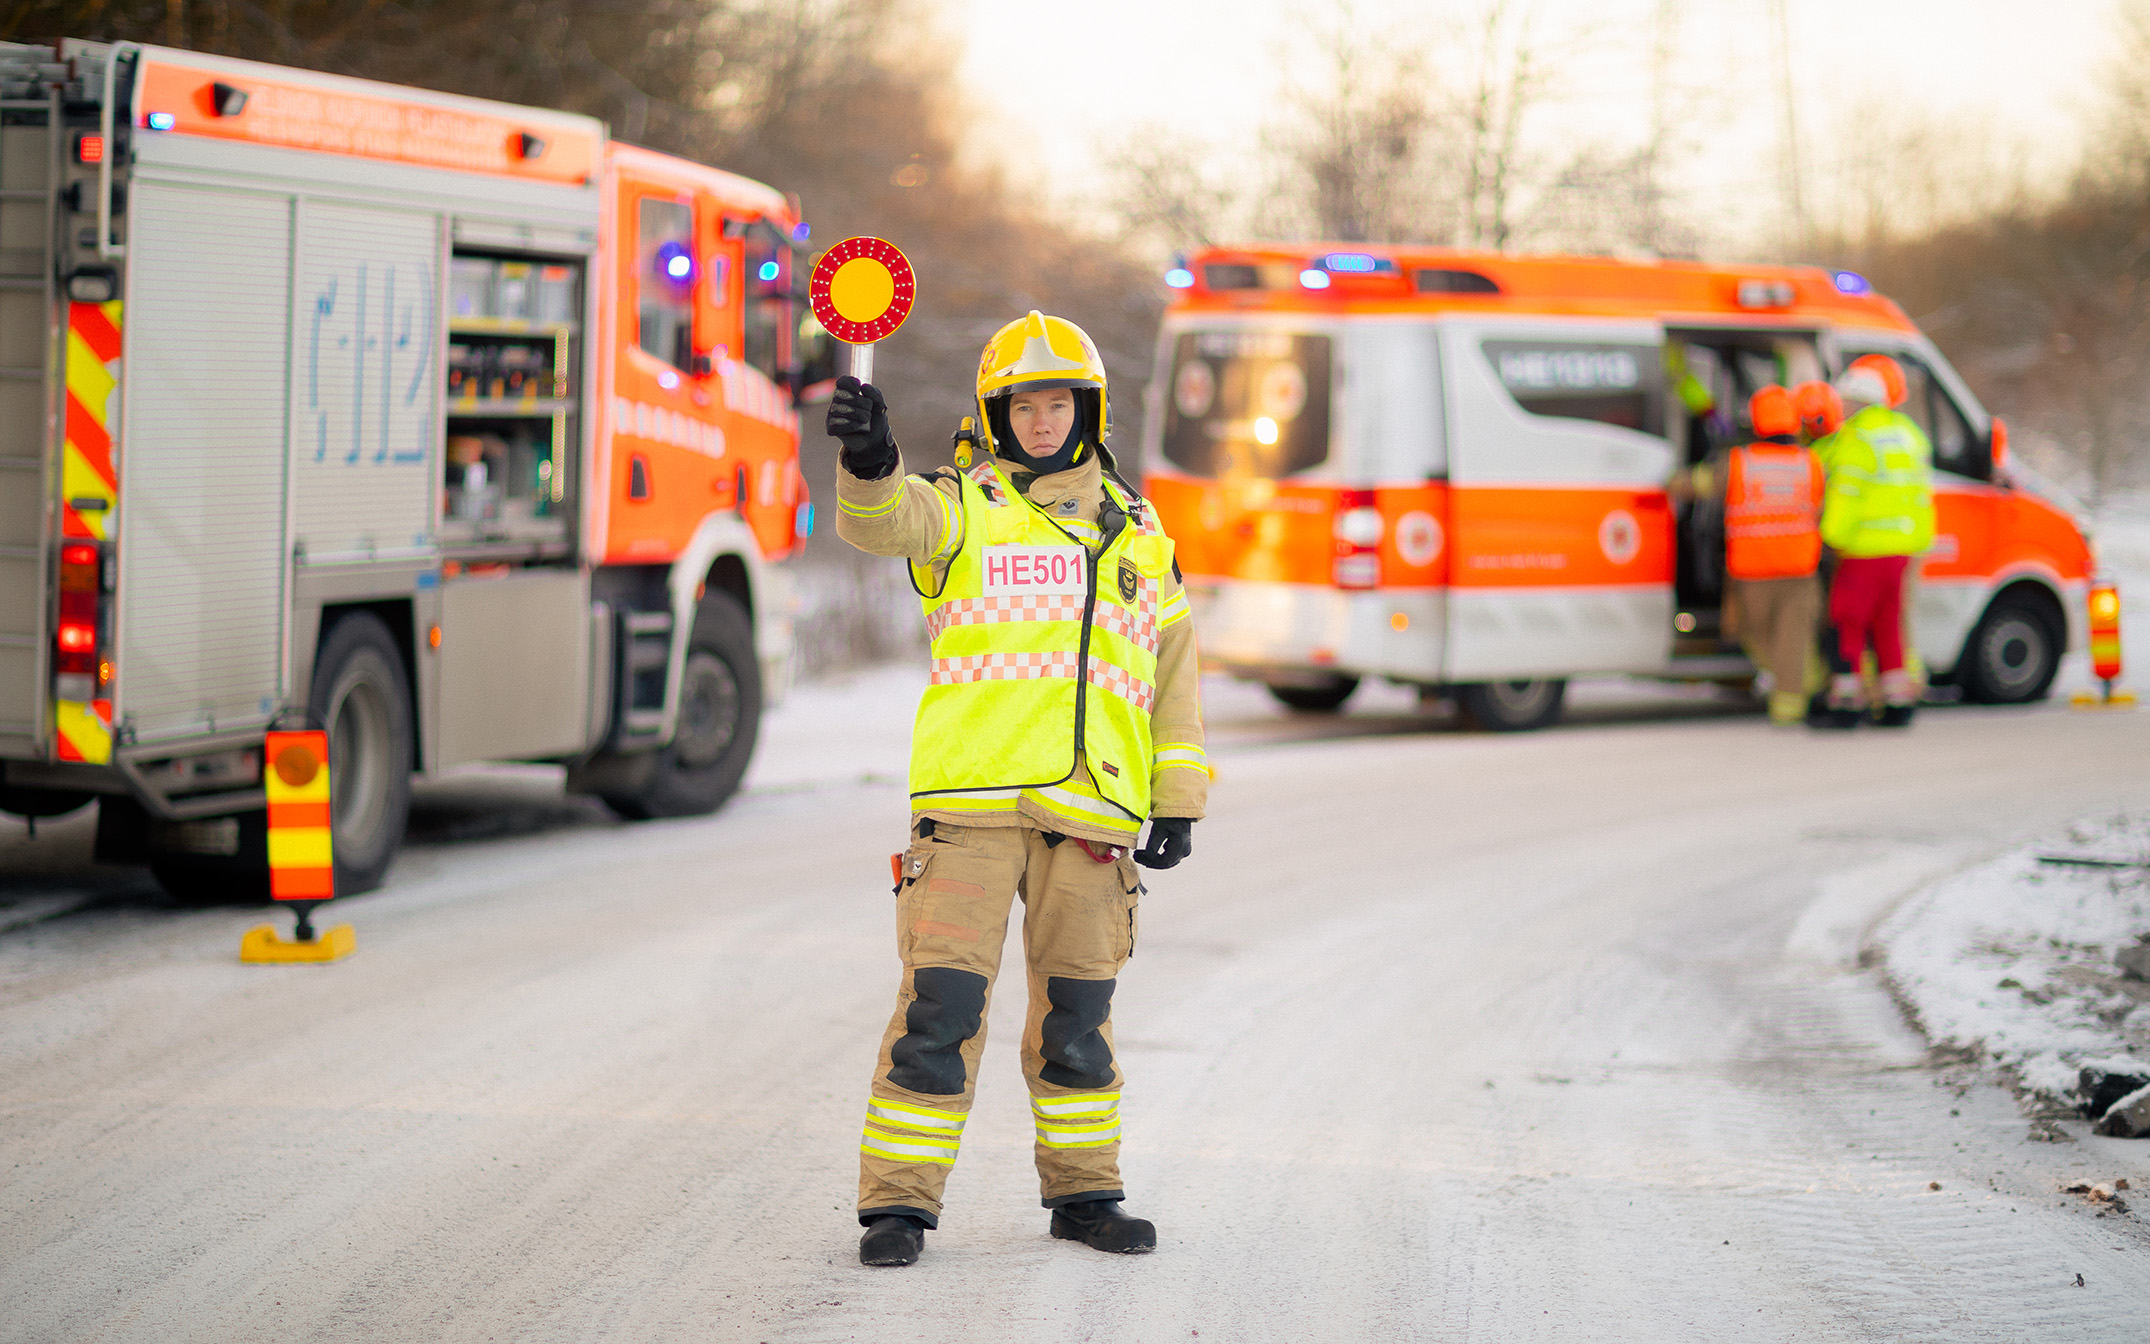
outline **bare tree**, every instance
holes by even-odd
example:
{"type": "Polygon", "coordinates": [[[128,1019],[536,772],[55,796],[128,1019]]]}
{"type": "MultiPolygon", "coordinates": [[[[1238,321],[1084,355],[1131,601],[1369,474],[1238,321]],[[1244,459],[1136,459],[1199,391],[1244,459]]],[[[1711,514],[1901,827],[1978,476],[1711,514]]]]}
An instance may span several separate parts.
{"type": "Polygon", "coordinates": [[[1213,166],[1215,151],[1196,142],[1176,137],[1162,127],[1150,127],[1123,141],[1105,159],[1111,202],[1125,233],[1152,242],[1167,252],[1213,244],[1232,231],[1241,212],[1241,192],[1235,185],[1219,180],[1213,166]]]}
{"type": "Polygon", "coordinates": [[[1428,158],[1440,119],[1430,98],[1432,79],[1421,53],[1383,40],[1378,28],[1361,24],[1349,0],[1340,0],[1324,23],[1307,25],[1314,77],[1289,83],[1281,99],[1284,115],[1263,133],[1275,183],[1262,226],[1279,233],[1297,232],[1338,241],[1407,241],[1426,237],[1432,225],[1428,158]]]}

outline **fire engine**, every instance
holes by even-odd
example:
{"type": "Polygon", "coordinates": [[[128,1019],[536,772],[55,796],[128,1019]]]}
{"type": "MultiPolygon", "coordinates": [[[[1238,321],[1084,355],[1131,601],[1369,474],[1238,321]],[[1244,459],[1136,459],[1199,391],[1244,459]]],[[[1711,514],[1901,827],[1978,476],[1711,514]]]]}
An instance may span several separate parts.
{"type": "Polygon", "coordinates": [[[1149,492],[1175,540],[1208,658],[1301,709],[1335,709],[1369,676],[1453,697],[1466,718],[1491,729],[1533,728],[1558,719],[1569,677],[1610,672],[1728,683],[1753,675],[1751,663],[1721,635],[1722,521],[1667,492],[1673,476],[1746,439],[1745,404],[1757,387],[1827,377],[1861,353],[1885,352],[1903,364],[1911,391],[1904,410],[1924,427],[1935,450],[1938,539],[1923,561],[1911,625],[1930,677],[1979,702],[2015,703],[2046,696],[2063,653],[2083,644],[2092,553],[2083,528],[2008,461],[2005,430],[1901,309],[1852,271],[1509,255],[1427,248],[1262,247],[1209,249],[1175,266],[1159,343],[1145,447],[1149,492]]]}
{"type": "Polygon", "coordinates": [[[336,890],[347,895],[379,883],[404,834],[412,778],[476,762],[556,762],[570,784],[634,819],[709,812],[734,792],[754,747],[760,711],[785,691],[793,646],[787,559],[813,521],[798,463],[794,395],[826,341],[799,320],[806,227],[784,195],[740,176],[612,141],[592,118],[152,46],[70,42],[0,46],[0,806],[35,818],[98,803],[98,857],[146,864],[175,893],[216,893],[265,870],[262,741],[271,728],[325,728],[331,742],[336,890]]]}

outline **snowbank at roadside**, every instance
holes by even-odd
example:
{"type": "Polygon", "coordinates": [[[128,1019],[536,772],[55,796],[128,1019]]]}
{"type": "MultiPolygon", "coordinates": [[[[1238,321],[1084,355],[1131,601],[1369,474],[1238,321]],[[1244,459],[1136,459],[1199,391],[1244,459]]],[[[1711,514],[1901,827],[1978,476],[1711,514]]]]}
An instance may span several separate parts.
{"type": "Polygon", "coordinates": [[[2150,816],[2116,816],[2086,820],[1943,881],[1902,905],[1876,932],[1892,980],[1934,1044],[1974,1052],[2014,1072],[2028,1088],[2056,1102],[2074,1104],[2079,1071],[2086,1066],[2150,1073],[2150,982],[2123,977],[2113,955],[2150,931],[2150,816]]]}

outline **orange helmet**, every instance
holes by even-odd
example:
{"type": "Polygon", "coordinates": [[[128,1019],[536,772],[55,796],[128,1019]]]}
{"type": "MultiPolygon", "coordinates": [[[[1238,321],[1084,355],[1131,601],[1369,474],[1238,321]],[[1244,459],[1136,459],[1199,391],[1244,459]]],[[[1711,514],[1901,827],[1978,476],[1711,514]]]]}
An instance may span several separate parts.
{"type": "Polygon", "coordinates": [[[1902,404],[1907,397],[1907,381],[1900,364],[1888,355],[1868,354],[1855,359],[1847,372],[1864,370],[1873,372],[1880,380],[1886,395],[1886,405],[1893,408],[1902,404]]]}
{"type": "Polygon", "coordinates": [[[1750,399],[1748,407],[1750,424],[1757,437],[1769,437],[1795,434],[1800,426],[1800,418],[1790,393],[1780,386],[1770,385],[1757,390],[1750,399]]]}
{"type": "Polygon", "coordinates": [[[1818,439],[1834,432],[1842,422],[1844,414],[1842,398],[1833,386],[1822,380],[1810,380],[1799,385],[1792,393],[1802,432],[1810,439],[1818,439]]]}

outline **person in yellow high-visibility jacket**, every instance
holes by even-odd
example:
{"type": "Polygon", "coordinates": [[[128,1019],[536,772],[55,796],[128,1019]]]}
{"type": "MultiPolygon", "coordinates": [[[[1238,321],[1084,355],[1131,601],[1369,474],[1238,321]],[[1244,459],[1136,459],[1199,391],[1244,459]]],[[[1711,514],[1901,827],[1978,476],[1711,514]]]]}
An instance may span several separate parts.
{"type": "Polygon", "coordinates": [[[1935,527],[1930,443],[1915,421],[1893,408],[1905,397],[1902,368],[1886,356],[1871,355],[1856,360],[1836,384],[1848,414],[1836,432],[1815,448],[1828,480],[1820,527],[1822,539],[1838,556],[1830,597],[1830,618],[1837,631],[1840,653],[1849,669],[1834,676],[1820,726],[1851,727],[1865,716],[1865,693],[1858,669],[1870,644],[1880,673],[1882,705],[1876,719],[1887,727],[1910,724],[1920,695],[1916,678],[1906,670],[1903,604],[1908,566],[1932,544],[1935,527]]]}
{"type": "Polygon", "coordinates": [[[904,976],[874,1071],[860,1151],[860,1260],[869,1265],[913,1264],[942,1211],[942,1194],[971,1108],[988,1004],[1014,899],[1021,896],[1030,1004],[1021,1054],[1036,1127],[1035,1159],[1052,1235],[1121,1254],[1155,1247],[1155,1226],[1123,1212],[1119,1160],[1121,1074],[1109,1014],[1116,980],[1135,943],[1139,865],[1168,869],[1191,852],[1191,824],[1203,814],[1209,776],[1200,714],[1198,654],[1171,544],[1149,503],[1117,477],[1109,451],[1105,369],[1093,343],[1073,322],[1035,312],[1002,328],[984,348],[977,380],[981,443],[991,456],[971,468],[905,476],[880,390],[841,378],[828,415],[829,432],[843,441],[838,487],[838,534],[865,552],[905,558],[924,608],[933,666],[913,730],[910,847],[899,857],[897,931],[904,976]]]}

